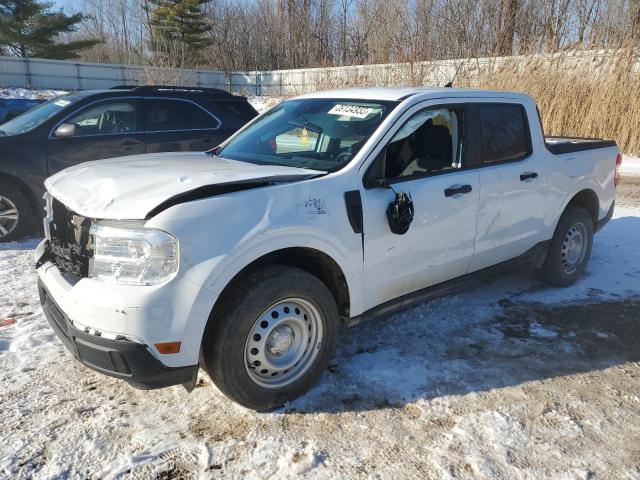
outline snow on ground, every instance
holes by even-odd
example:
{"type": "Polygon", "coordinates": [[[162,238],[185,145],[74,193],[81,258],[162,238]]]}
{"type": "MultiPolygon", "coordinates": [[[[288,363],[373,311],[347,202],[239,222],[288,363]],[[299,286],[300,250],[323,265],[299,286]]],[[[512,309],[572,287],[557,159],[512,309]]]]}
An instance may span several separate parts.
{"type": "Polygon", "coordinates": [[[629,155],[623,155],[622,164],[620,169],[621,175],[632,176],[640,176],[640,157],[637,157],[629,155]]]}
{"type": "Polygon", "coordinates": [[[283,98],[278,97],[256,96],[249,96],[247,98],[249,102],[260,114],[263,113],[283,100],[283,98]]]}
{"type": "Polygon", "coordinates": [[[202,372],[196,389],[189,395],[180,387],[144,392],[84,368],[69,355],[50,329],[40,309],[32,263],[36,240],[0,245],[0,478],[292,478],[344,478],[367,477],[390,478],[638,478],[640,463],[640,255],[640,208],[618,207],[614,219],[596,237],[592,259],[585,277],[568,289],[552,289],[538,283],[531,274],[515,273],[488,281],[464,293],[434,300],[383,320],[368,322],[343,332],[337,356],[319,384],[306,395],[275,413],[259,414],[237,406],[220,394],[202,372]]]}
{"type": "Polygon", "coordinates": [[[54,96],[66,93],[65,91],[31,89],[12,87],[0,88],[0,98],[7,99],[48,99],[54,96]]]}

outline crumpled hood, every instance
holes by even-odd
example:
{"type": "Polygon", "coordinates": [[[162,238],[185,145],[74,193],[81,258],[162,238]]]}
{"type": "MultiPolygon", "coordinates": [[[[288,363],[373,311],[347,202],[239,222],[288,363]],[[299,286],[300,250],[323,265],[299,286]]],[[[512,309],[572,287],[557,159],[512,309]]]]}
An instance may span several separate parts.
{"type": "Polygon", "coordinates": [[[291,181],[325,173],[320,171],[284,166],[258,165],[225,159],[198,152],[173,152],[167,153],[137,155],[89,162],[68,168],[48,178],[45,182],[46,189],[68,208],[83,216],[102,219],[144,219],[155,207],[176,196],[205,186],[287,181],[291,181]]]}

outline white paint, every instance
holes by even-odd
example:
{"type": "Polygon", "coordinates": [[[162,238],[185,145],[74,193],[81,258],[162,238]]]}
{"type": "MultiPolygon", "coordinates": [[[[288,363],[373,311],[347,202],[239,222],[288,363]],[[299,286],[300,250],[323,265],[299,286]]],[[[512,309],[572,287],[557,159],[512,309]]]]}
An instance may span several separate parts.
{"type": "Polygon", "coordinates": [[[144,219],[153,208],[176,195],[208,185],[219,185],[252,181],[269,181],[284,177],[289,179],[319,174],[323,172],[291,167],[254,165],[215,157],[201,152],[170,152],[129,156],[88,162],[70,167],[48,178],[44,184],[51,194],[75,212],[93,218],[116,219],[144,219]]]}
{"type": "Polygon", "coordinates": [[[350,315],[355,316],[388,300],[524,253],[538,242],[552,237],[558,218],[571,198],[584,188],[593,188],[600,200],[599,219],[605,216],[613,200],[613,173],[617,148],[608,148],[555,156],[545,149],[532,98],[521,94],[457,89],[352,89],[306,95],[299,98],[330,98],[402,100],[346,166],[337,172],[306,179],[320,172],[297,168],[251,165],[195,153],[166,153],[85,163],[56,174],[45,182],[49,191],[72,210],[92,218],[143,219],[155,207],[170,198],[199,187],[260,180],[277,181],[275,185],[214,196],[172,206],[147,221],[146,226],[167,231],[179,239],[180,261],[178,275],[167,283],[151,287],[105,285],[88,277],[71,286],[49,262],[37,271],[56,301],[69,317],[108,334],[121,334],[151,345],[158,342],[182,341],[180,354],[156,355],[165,364],[172,367],[197,364],[202,335],[210,312],[223,289],[238,272],[262,256],[281,249],[296,247],[316,249],[333,259],[344,273],[350,296],[350,315]],[[490,169],[474,169],[412,180],[402,187],[410,190],[417,209],[416,218],[407,235],[400,237],[390,234],[384,212],[393,195],[386,189],[363,189],[363,176],[381,149],[410,113],[429,106],[470,101],[518,102],[524,105],[531,123],[533,154],[526,161],[507,167],[494,167],[505,181],[490,183],[490,169]],[[349,224],[343,193],[360,189],[363,198],[365,243],[349,224]],[[444,198],[443,190],[461,182],[474,186],[470,196],[444,198]],[[539,172],[538,184],[524,188],[519,180],[520,169],[539,172]]]}

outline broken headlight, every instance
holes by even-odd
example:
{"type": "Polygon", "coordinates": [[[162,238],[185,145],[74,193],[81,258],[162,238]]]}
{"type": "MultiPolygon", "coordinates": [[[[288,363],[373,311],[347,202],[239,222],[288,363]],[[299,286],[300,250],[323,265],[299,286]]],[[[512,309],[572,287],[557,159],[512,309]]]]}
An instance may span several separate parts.
{"type": "Polygon", "coordinates": [[[90,231],[93,238],[93,246],[94,254],[89,265],[89,277],[98,279],[110,283],[133,285],[157,285],[171,278],[178,270],[179,255],[177,239],[172,235],[159,229],[144,228],[141,224],[116,222],[97,222],[92,225],[90,231]]]}

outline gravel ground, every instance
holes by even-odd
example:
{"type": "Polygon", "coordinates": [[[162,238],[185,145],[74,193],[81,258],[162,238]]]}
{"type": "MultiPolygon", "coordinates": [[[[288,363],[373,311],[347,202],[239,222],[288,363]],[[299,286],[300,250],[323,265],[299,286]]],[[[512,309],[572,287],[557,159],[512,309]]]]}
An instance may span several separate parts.
{"type": "Polygon", "coordinates": [[[630,176],[626,177],[622,177],[616,193],[616,201],[617,205],[626,206],[640,205],[640,176],[630,176]]]}
{"type": "Polygon", "coordinates": [[[560,291],[542,286],[529,274],[516,272],[487,282],[465,293],[435,300],[384,320],[366,323],[344,332],[336,358],[318,386],[302,398],[274,413],[258,414],[235,405],[218,392],[205,374],[200,374],[198,387],[189,395],[181,387],[139,392],[126,384],[92,372],[72,359],[48,327],[38,304],[32,258],[36,240],[0,246],[0,478],[344,478],[600,478],[605,479],[640,478],[640,260],[636,250],[640,242],[640,178],[625,178],[619,189],[617,215],[597,237],[588,273],[574,286],[560,291]]]}

